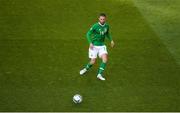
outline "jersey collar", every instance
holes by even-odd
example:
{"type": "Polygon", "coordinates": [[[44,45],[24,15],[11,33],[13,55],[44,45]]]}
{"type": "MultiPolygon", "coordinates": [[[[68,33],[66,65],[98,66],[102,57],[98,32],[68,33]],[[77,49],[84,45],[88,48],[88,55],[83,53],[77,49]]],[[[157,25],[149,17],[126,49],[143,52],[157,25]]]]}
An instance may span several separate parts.
{"type": "Polygon", "coordinates": [[[102,25],[99,21],[98,23],[99,25],[103,27],[104,27],[106,23],[105,23],[102,25]]]}

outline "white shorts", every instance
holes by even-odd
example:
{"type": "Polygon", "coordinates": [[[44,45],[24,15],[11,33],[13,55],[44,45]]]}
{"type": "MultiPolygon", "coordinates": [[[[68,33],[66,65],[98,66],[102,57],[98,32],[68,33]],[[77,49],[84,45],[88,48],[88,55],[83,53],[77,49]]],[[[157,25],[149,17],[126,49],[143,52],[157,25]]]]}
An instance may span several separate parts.
{"type": "Polygon", "coordinates": [[[93,49],[90,49],[89,47],[89,58],[97,58],[97,54],[101,59],[101,56],[104,54],[108,54],[107,49],[105,45],[101,46],[94,46],[93,49]]]}

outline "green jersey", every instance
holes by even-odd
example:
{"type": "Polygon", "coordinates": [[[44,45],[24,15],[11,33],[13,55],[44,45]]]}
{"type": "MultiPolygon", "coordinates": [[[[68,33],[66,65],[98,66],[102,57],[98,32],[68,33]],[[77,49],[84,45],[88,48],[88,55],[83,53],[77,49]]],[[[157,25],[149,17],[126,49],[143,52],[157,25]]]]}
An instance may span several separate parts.
{"type": "Polygon", "coordinates": [[[106,36],[111,42],[112,40],[112,38],[109,32],[109,26],[106,22],[104,25],[102,25],[99,23],[95,23],[90,29],[87,33],[87,38],[89,43],[91,43],[96,46],[100,46],[104,45],[104,42],[106,36]]]}

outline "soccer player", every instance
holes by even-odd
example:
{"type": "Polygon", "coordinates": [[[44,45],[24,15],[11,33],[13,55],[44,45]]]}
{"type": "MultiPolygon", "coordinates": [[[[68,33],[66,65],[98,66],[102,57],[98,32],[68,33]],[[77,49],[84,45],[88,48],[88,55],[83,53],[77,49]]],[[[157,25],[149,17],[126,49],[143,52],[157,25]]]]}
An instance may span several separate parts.
{"type": "Polygon", "coordinates": [[[109,26],[106,22],[106,14],[102,13],[99,16],[99,22],[95,23],[90,29],[87,33],[87,39],[89,43],[89,54],[90,62],[80,71],[80,75],[82,75],[84,74],[92,67],[96,60],[97,56],[98,55],[102,60],[102,61],[98,70],[97,78],[101,80],[105,80],[105,78],[103,76],[103,71],[105,70],[106,64],[108,60],[108,53],[106,47],[106,45],[104,43],[105,38],[107,38],[109,39],[111,43],[111,47],[115,47],[113,46],[115,45],[109,32],[109,26]]]}

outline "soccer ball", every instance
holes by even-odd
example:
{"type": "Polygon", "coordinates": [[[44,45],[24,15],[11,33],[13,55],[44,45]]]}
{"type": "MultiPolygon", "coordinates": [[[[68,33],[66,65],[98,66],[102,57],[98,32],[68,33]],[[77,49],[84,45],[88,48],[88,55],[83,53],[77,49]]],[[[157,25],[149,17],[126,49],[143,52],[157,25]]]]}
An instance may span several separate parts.
{"type": "Polygon", "coordinates": [[[82,96],[78,94],[77,94],[73,96],[73,102],[77,104],[82,102],[82,96]]]}

